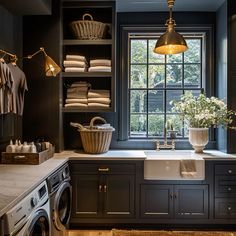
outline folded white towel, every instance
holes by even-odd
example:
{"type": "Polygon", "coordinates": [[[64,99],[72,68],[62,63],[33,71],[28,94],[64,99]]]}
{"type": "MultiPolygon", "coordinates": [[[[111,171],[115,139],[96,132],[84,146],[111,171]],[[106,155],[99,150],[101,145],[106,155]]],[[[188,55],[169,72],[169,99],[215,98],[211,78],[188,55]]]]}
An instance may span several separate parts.
{"type": "Polygon", "coordinates": [[[87,107],[87,104],[81,103],[72,103],[68,104],[65,104],[65,107],[74,107],[83,108],[87,107]]]}
{"type": "Polygon", "coordinates": [[[108,90],[96,90],[90,89],[88,92],[88,98],[110,98],[110,91],[108,90]]]}
{"type": "Polygon", "coordinates": [[[70,54],[66,55],[66,60],[71,60],[82,61],[86,62],[86,58],[84,56],[78,55],[68,55],[70,54]]]}
{"type": "Polygon", "coordinates": [[[88,103],[97,103],[106,104],[110,104],[111,103],[111,99],[109,98],[104,98],[106,97],[102,98],[88,98],[88,103]]]}
{"type": "Polygon", "coordinates": [[[196,165],[195,160],[181,160],[180,165],[180,173],[183,178],[191,178],[195,177],[197,173],[196,170],[196,165]]]}
{"type": "Polygon", "coordinates": [[[80,67],[82,68],[76,67],[66,67],[65,70],[65,72],[86,72],[87,70],[87,68],[83,67],[85,68],[80,67]]]}
{"type": "Polygon", "coordinates": [[[84,68],[88,65],[84,62],[82,61],[72,61],[64,60],[63,63],[64,67],[75,67],[84,68]]]}
{"type": "Polygon", "coordinates": [[[111,67],[111,60],[105,59],[96,59],[94,60],[90,60],[90,65],[91,67],[100,66],[106,66],[111,67]]]}
{"type": "Polygon", "coordinates": [[[66,101],[66,104],[77,103],[87,104],[88,103],[88,99],[84,98],[77,98],[79,99],[73,98],[74,99],[69,98],[71,99],[66,99],[65,103],[66,101]]]}
{"type": "Polygon", "coordinates": [[[88,71],[91,72],[111,72],[111,67],[107,66],[96,66],[94,67],[89,67],[88,71]]]}
{"type": "Polygon", "coordinates": [[[108,104],[96,103],[88,103],[88,107],[91,108],[109,108],[110,106],[108,104]]]}

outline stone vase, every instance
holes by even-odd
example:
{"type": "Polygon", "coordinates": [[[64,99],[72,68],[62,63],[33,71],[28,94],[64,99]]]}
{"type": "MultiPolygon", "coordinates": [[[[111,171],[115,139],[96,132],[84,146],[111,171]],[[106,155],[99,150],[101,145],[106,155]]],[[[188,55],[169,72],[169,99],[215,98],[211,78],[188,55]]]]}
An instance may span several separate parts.
{"type": "Polygon", "coordinates": [[[209,140],[208,130],[210,130],[207,128],[189,128],[189,141],[193,148],[194,148],[196,154],[197,153],[203,153],[203,150],[207,144],[209,140]]]}

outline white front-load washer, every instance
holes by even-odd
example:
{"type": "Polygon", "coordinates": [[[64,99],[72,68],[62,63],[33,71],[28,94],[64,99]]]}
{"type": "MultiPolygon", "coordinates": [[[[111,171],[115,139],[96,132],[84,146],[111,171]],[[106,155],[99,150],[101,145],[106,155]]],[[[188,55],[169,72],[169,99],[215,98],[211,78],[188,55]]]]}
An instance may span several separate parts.
{"type": "Polygon", "coordinates": [[[48,190],[46,180],[39,185],[27,196],[9,211],[5,214],[4,219],[5,224],[4,229],[4,234],[12,236],[51,236],[51,228],[50,211],[48,190]]]}

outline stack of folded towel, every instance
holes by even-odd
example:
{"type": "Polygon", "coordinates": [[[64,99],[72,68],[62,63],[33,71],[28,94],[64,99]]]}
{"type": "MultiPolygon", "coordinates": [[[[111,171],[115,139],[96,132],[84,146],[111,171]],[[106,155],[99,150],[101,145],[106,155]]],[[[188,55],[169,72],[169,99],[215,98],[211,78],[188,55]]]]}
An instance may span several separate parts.
{"type": "Polygon", "coordinates": [[[67,98],[65,102],[65,107],[72,107],[83,108],[88,106],[88,91],[91,85],[89,83],[85,82],[75,82],[71,84],[71,85],[67,90],[67,98]]]}
{"type": "Polygon", "coordinates": [[[87,62],[85,57],[80,55],[66,55],[66,60],[64,60],[63,64],[65,68],[65,72],[83,72],[87,71],[87,62]]]}
{"type": "Polygon", "coordinates": [[[90,89],[88,93],[88,107],[91,108],[109,108],[110,106],[111,101],[110,96],[110,91],[108,90],[96,90],[90,89]]]}
{"type": "Polygon", "coordinates": [[[97,59],[93,60],[90,60],[90,66],[88,70],[90,72],[111,72],[111,60],[105,59],[97,59]]]}

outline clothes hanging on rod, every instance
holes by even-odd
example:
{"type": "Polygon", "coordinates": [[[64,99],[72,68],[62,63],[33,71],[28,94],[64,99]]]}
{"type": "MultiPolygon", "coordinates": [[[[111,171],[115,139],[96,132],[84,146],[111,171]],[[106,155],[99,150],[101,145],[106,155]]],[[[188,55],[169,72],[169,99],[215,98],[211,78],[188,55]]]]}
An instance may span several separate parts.
{"type": "Polygon", "coordinates": [[[13,84],[12,97],[13,102],[12,104],[11,111],[19,115],[23,115],[24,101],[24,99],[25,91],[28,90],[27,82],[25,74],[15,63],[9,63],[8,66],[12,74],[14,82],[13,84]]]}

